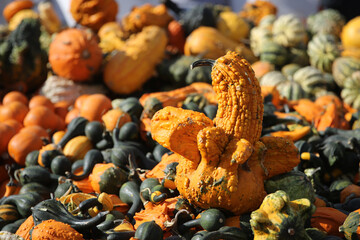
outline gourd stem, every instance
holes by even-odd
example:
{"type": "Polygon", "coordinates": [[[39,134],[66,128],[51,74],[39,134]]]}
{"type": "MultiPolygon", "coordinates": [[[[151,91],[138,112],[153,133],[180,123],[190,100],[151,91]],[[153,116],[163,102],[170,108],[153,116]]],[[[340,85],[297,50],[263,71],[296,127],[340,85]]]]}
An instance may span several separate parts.
{"type": "Polygon", "coordinates": [[[184,227],[191,228],[196,227],[200,225],[200,218],[196,219],[194,219],[186,222],[182,224],[184,227]]]}
{"type": "Polygon", "coordinates": [[[209,66],[213,67],[216,61],[211,59],[202,59],[198,60],[194,62],[190,65],[190,68],[193,69],[196,67],[203,66],[209,66]]]}

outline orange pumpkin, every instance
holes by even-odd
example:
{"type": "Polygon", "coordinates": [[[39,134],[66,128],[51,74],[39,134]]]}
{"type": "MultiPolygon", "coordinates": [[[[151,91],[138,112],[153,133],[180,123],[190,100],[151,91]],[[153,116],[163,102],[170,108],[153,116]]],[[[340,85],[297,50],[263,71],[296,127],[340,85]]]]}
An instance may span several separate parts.
{"type": "Polygon", "coordinates": [[[8,151],[9,155],[13,158],[15,162],[22,166],[26,165],[25,164],[25,159],[28,153],[32,152],[30,151],[38,150],[42,147],[43,143],[41,137],[33,133],[29,132],[22,132],[20,131],[19,133],[12,137],[8,144],[8,151]]]}
{"type": "Polygon", "coordinates": [[[23,124],[20,122],[14,119],[9,119],[2,122],[4,123],[9,126],[10,126],[15,129],[16,134],[17,133],[23,128],[23,124]]]}
{"type": "Polygon", "coordinates": [[[34,227],[31,235],[32,239],[33,240],[40,240],[44,239],[61,240],[65,239],[78,240],[84,240],[83,235],[78,232],[69,225],[67,224],[50,219],[51,220],[46,220],[42,222],[34,227]]]}
{"type": "Polygon", "coordinates": [[[52,104],[51,100],[44,96],[40,95],[36,95],[31,98],[29,102],[29,108],[31,109],[38,106],[45,106],[49,108],[50,110],[54,111],[55,108],[53,102],[52,104]]]}
{"type": "Polygon", "coordinates": [[[85,81],[90,79],[98,70],[102,61],[102,53],[101,49],[98,45],[95,35],[89,31],[80,29],[70,28],[60,32],[56,35],[49,48],[49,61],[54,72],[59,76],[76,81],[85,81]]]}
{"type": "Polygon", "coordinates": [[[65,123],[63,119],[62,119],[52,111],[52,110],[45,106],[37,106],[35,107],[30,109],[23,121],[24,126],[38,125],[46,129],[48,129],[52,131],[57,130],[63,130],[65,127],[65,123]]]}
{"type": "Polygon", "coordinates": [[[0,106],[0,121],[4,121],[10,119],[14,119],[22,123],[29,110],[27,106],[23,103],[19,101],[14,101],[12,102],[5,104],[7,105],[0,106]]]}
{"type": "Polygon", "coordinates": [[[18,12],[25,9],[31,9],[33,6],[34,5],[32,1],[30,0],[15,0],[6,5],[3,11],[3,15],[6,21],[9,22],[12,17],[18,12]]]}
{"type": "Polygon", "coordinates": [[[112,108],[111,101],[108,97],[103,94],[92,94],[85,98],[80,109],[80,116],[84,117],[90,121],[100,121],[101,123],[101,118],[103,114],[105,114],[108,110],[112,108]]]}
{"type": "Polygon", "coordinates": [[[46,129],[38,125],[30,125],[32,126],[27,126],[22,128],[20,131],[22,133],[24,132],[33,133],[37,135],[46,140],[50,140],[49,135],[49,134],[46,129]]]}
{"type": "Polygon", "coordinates": [[[7,151],[7,147],[10,140],[16,133],[15,129],[12,127],[4,123],[0,122],[0,134],[1,138],[0,145],[0,154],[4,153],[7,151]]]}
{"type": "Polygon", "coordinates": [[[120,128],[126,123],[131,121],[131,118],[129,114],[125,112],[118,108],[116,108],[108,111],[102,116],[102,120],[104,123],[107,131],[111,131],[116,127],[120,128]]]}
{"type": "Polygon", "coordinates": [[[25,104],[26,105],[28,105],[29,100],[28,99],[22,92],[16,91],[10,91],[3,97],[2,104],[5,105],[8,103],[15,101],[19,101],[25,104]]]}

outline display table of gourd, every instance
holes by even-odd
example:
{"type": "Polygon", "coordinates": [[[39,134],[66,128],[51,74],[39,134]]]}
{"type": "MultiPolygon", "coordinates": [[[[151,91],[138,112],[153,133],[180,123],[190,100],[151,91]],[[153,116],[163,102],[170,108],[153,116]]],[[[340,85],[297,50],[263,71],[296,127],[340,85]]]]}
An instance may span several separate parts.
{"type": "Polygon", "coordinates": [[[298,151],[292,141],[284,138],[276,137],[260,137],[262,128],[263,112],[263,103],[260,86],[249,63],[237,53],[229,51],[226,55],[215,60],[198,60],[191,65],[192,68],[200,66],[212,66],[212,84],[218,100],[218,109],[215,119],[211,120],[202,113],[173,107],[166,107],[156,112],[151,121],[151,134],[156,141],[179,156],[179,164],[177,168],[175,183],[179,193],[191,203],[198,207],[205,209],[210,208],[221,208],[238,215],[252,211],[258,208],[266,195],[263,182],[270,177],[290,171],[299,163],[298,151]]]}

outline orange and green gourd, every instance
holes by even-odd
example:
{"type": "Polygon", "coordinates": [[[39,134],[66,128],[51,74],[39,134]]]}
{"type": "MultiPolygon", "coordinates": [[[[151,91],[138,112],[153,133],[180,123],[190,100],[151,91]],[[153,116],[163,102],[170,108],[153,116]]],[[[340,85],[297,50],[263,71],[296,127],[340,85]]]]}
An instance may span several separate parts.
{"type": "Polygon", "coordinates": [[[157,111],[151,121],[151,134],[155,140],[178,155],[180,160],[177,169],[175,181],[176,186],[181,195],[191,203],[202,208],[222,208],[237,214],[245,213],[258,208],[266,195],[263,182],[269,177],[289,171],[299,163],[298,151],[292,141],[284,138],[272,137],[266,137],[260,138],[262,128],[263,110],[263,105],[260,86],[249,63],[237,53],[230,51],[225,55],[215,60],[200,60],[193,63],[192,67],[208,65],[212,66],[212,84],[218,100],[218,109],[215,119],[211,120],[202,113],[169,106],[157,111]]]}

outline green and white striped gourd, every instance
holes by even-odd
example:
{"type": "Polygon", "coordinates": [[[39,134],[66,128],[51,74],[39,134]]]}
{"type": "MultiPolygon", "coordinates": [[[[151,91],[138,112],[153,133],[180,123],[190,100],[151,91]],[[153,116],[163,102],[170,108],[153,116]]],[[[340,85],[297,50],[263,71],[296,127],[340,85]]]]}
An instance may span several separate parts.
{"type": "Polygon", "coordinates": [[[272,71],[267,73],[261,78],[260,83],[261,86],[276,86],[276,87],[280,84],[284,82],[288,81],[288,80],[284,74],[283,74],[279,71],[272,71]]]}
{"type": "Polygon", "coordinates": [[[260,51],[262,43],[265,41],[271,40],[272,36],[271,32],[268,28],[262,27],[255,27],[251,29],[249,38],[250,42],[250,47],[254,54],[254,55],[258,57],[260,55],[260,51]]]}
{"type": "Polygon", "coordinates": [[[327,82],[324,78],[324,76],[322,72],[318,69],[312,66],[307,66],[300,69],[295,72],[293,77],[295,81],[299,83],[302,87],[303,89],[308,95],[313,96],[315,95],[317,91],[327,89],[327,82]]]}
{"type": "Polygon", "coordinates": [[[345,83],[344,81],[344,86],[341,92],[341,96],[343,100],[346,104],[348,104],[354,108],[360,110],[360,71],[355,71],[350,77],[346,78],[345,83]]]}
{"type": "Polygon", "coordinates": [[[308,53],[307,55],[307,46],[302,46],[294,48],[296,47],[289,48],[289,62],[298,64],[302,66],[306,66],[310,65],[308,53]]]}
{"type": "Polygon", "coordinates": [[[288,62],[288,58],[289,56],[287,48],[273,41],[265,41],[261,43],[260,50],[260,60],[263,61],[269,62],[273,64],[277,67],[280,67],[284,65],[288,62]]]}
{"type": "Polygon", "coordinates": [[[336,58],[340,57],[340,51],[339,44],[334,35],[328,34],[317,34],[309,41],[307,53],[308,53],[310,60],[310,64],[323,72],[332,72],[332,65],[336,58]]]}
{"type": "Polygon", "coordinates": [[[335,81],[339,87],[343,87],[346,78],[352,75],[353,72],[358,71],[360,70],[360,59],[355,58],[351,57],[338,57],[334,62],[332,66],[332,72],[335,81]]]}
{"type": "Polygon", "coordinates": [[[332,34],[338,37],[340,34],[344,25],[345,25],[345,20],[344,16],[334,9],[325,9],[321,11],[320,11],[315,14],[311,15],[307,18],[307,27],[310,32],[314,35],[319,33],[328,34],[332,34]]]}
{"type": "Polygon", "coordinates": [[[290,80],[285,82],[280,83],[277,87],[277,89],[282,97],[284,97],[289,100],[296,100],[304,98],[307,96],[301,85],[297,82],[293,81],[291,76],[290,75],[290,80]]]}
{"type": "Polygon", "coordinates": [[[306,34],[305,26],[304,25],[298,17],[293,14],[286,14],[288,15],[283,15],[277,18],[273,25],[272,32],[274,41],[281,45],[285,47],[293,47],[297,46],[305,40],[306,34]]]}
{"type": "Polygon", "coordinates": [[[273,25],[273,24],[277,18],[276,15],[272,14],[268,15],[267,15],[262,18],[258,25],[258,27],[265,28],[267,28],[271,30],[273,25]]]}

